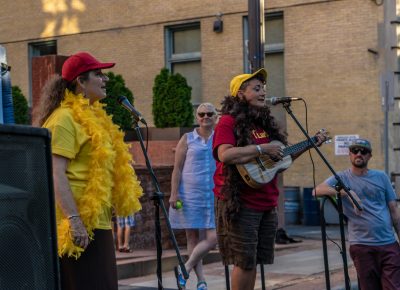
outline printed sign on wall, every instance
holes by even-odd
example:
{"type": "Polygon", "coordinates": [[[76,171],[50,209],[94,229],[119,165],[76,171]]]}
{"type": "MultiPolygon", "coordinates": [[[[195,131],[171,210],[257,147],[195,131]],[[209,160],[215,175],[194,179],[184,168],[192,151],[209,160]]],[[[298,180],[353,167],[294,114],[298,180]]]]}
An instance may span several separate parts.
{"type": "Polygon", "coordinates": [[[334,141],[335,143],[335,155],[348,155],[349,151],[348,152],[348,147],[351,145],[352,141],[360,137],[358,136],[360,135],[335,135],[334,141]]]}

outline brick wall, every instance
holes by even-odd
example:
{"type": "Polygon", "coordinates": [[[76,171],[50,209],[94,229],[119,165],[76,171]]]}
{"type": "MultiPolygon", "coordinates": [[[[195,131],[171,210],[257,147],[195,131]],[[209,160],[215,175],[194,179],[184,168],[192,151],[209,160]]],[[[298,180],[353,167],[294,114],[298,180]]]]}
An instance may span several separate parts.
{"type": "MultiPolygon", "coordinates": [[[[307,102],[308,106],[310,133],[314,133],[321,128],[325,128],[330,131],[331,136],[347,134],[358,134],[371,140],[374,147],[374,155],[370,162],[370,167],[383,169],[383,158],[382,137],[383,115],[380,104],[379,85],[379,74],[380,60],[374,55],[368,52],[367,48],[378,46],[377,22],[381,20],[381,10],[373,3],[361,1],[330,1],[316,5],[306,5],[290,8],[285,11],[285,81],[287,96],[302,96],[307,102]]],[[[286,186],[298,186],[307,187],[312,186],[312,171],[310,159],[308,154],[303,154],[284,175],[286,186]]],[[[335,170],[342,170],[350,165],[348,156],[334,156],[334,143],[328,145],[324,145],[321,149],[335,170]]],[[[294,143],[305,138],[292,120],[288,117],[287,126],[290,141],[294,143]]],[[[316,165],[317,182],[322,182],[330,173],[317,155],[313,154],[316,165]]],[[[296,116],[305,124],[305,110],[302,103],[296,102],[291,106],[296,116]]]]}
{"type": "MultiPolygon", "coordinates": [[[[174,156],[175,148],[179,140],[158,140],[154,141],[149,141],[148,154],[150,162],[154,166],[172,166],[174,163],[174,156]]],[[[131,152],[136,165],[140,165],[144,166],[146,165],[144,155],[139,142],[132,142],[131,145],[130,152],[131,152]]]]}
{"type": "MultiPolygon", "coordinates": [[[[202,76],[203,100],[212,102],[218,107],[228,88],[231,77],[243,71],[243,16],[247,14],[247,1],[236,0],[226,1],[207,0],[189,1],[180,0],[168,1],[120,1],[119,6],[109,1],[99,5],[97,1],[89,0],[72,5],[59,1],[27,1],[17,0],[11,5],[5,0],[0,0],[3,15],[8,16],[0,18],[0,42],[7,50],[8,61],[12,68],[12,83],[21,87],[25,96],[29,94],[27,48],[29,42],[48,39],[57,39],[58,54],[69,55],[79,50],[88,50],[104,61],[114,61],[118,64],[111,70],[124,76],[127,85],[134,93],[136,106],[151,124],[152,89],[154,78],[165,65],[164,50],[164,30],[166,26],[196,21],[200,22],[202,43],[202,76]],[[217,34],[212,31],[212,24],[218,11],[223,13],[224,32],[217,34]]],[[[359,0],[335,1],[292,0],[266,0],[266,12],[283,11],[285,43],[284,58],[286,95],[291,96],[300,96],[307,100],[310,132],[314,132],[321,128],[327,128],[332,135],[355,134],[371,139],[374,149],[374,155],[370,163],[371,167],[383,169],[383,114],[380,103],[379,84],[379,74],[383,59],[368,52],[368,48],[378,48],[378,30],[383,18],[383,6],[378,6],[372,1],[359,0]]],[[[284,175],[284,186],[295,186],[312,187],[312,169],[309,157],[305,153],[284,175]]],[[[348,158],[334,155],[334,147],[332,143],[321,149],[336,170],[344,169],[349,165],[348,158]]],[[[296,125],[287,116],[287,126],[290,142],[295,143],[304,139],[296,125]]],[[[316,183],[321,182],[331,173],[314,153],[316,164],[316,183]]],[[[293,112],[305,124],[305,112],[301,103],[293,103],[293,112]]],[[[172,145],[168,143],[164,156],[169,156],[172,145]]],[[[140,158],[136,148],[133,156],[140,158]]]]}
{"type": "MultiPolygon", "coordinates": [[[[136,249],[151,249],[155,247],[155,226],[154,222],[155,218],[155,209],[154,202],[151,198],[155,190],[155,189],[148,171],[146,167],[140,166],[135,166],[135,170],[140,180],[145,193],[143,197],[141,198],[142,210],[135,215],[136,221],[136,226],[132,229],[131,240],[131,245],[136,249]]],[[[154,166],[154,171],[160,186],[161,191],[164,195],[163,202],[168,212],[169,205],[170,187],[171,189],[170,180],[173,166],[154,166]]],[[[170,235],[165,222],[165,217],[160,210],[160,221],[162,232],[162,245],[163,249],[167,249],[172,248],[171,236],[170,235]]],[[[186,238],[183,230],[176,230],[175,234],[177,241],[180,246],[186,245],[186,238]]]]}

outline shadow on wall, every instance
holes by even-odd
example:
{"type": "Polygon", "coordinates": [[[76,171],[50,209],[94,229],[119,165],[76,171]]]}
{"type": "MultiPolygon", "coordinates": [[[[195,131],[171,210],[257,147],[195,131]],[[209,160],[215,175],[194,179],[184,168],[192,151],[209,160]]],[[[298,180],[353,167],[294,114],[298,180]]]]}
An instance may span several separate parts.
{"type": "Polygon", "coordinates": [[[79,33],[80,31],[78,18],[78,14],[85,12],[86,6],[82,0],[42,0],[42,11],[48,15],[45,19],[44,28],[41,33],[41,37],[49,37],[57,35],[62,35],[66,34],[79,33]]]}

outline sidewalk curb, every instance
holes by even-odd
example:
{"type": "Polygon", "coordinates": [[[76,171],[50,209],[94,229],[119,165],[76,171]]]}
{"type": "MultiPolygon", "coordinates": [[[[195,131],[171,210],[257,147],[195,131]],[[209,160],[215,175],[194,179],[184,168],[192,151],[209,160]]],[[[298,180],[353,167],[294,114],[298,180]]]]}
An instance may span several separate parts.
{"type": "MultiPolygon", "coordinates": [[[[117,261],[117,268],[118,280],[138,277],[156,273],[157,267],[157,259],[155,255],[150,257],[130,258],[122,258],[117,261]]],[[[167,254],[169,255],[163,255],[162,260],[162,272],[172,271],[175,266],[179,264],[176,255],[167,254]]],[[[217,262],[222,261],[218,250],[213,250],[206,255],[203,259],[203,264],[208,264],[217,262]]],[[[188,258],[186,254],[183,254],[182,257],[185,261],[188,258]]]]}
{"type": "MultiPolygon", "coordinates": [[[[357,281],[351,281],[350,288],[352,290],[359,290],[358,283],[357,281]]],[[[346,289],[345,285],[341,286],[337,286],[333,288],[330,289],[332,290],[346,290],[346,289]]]]}
{"type": "MultiPolygon", "coordinates": [[[[156,273],[157,265],[157,260],[156,253],[152,255],[128,256],[121,256],[117,257],[117,266],[118,280],[138,277],[156,273]]],[[[174,267],[178,264],[178,260],[174,251],[164,251],[162,258],[162,272],[172,271],[174,267]]],[[[211,250],[203,259],[203,265],[222,261],[218,250],[211,250]]],[[[301,243],[296,244],[276,245],[275,251],[279,251],[283,250],[296,248],[301,246],[301,243]]],[[[185,261],[188,258],[186,254],[182,254],[182,257],[185,261]]]]}

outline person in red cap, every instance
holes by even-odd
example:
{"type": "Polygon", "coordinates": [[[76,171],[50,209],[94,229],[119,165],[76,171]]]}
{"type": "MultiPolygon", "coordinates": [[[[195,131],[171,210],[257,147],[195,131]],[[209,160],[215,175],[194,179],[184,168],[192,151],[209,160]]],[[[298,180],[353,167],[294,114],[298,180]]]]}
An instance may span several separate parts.
{"type": "Polygon", "coordinates": [[[62,76],[57,75],[48,81],[43,91],[37,125],[48,128],[52,135],[52,153],[54,188],[56,200],[56,212],[58,251],[60,258],[61,281],[62,289],[92,289],[101,290],[118,289],[114,243],[111,224],[111,209],[113,206],[118,216],[127,216],[141,209],[139,199],[143,191],[131,165],[132,157],[128,151],[128,147],[123,141],[123,134],[103,109],[103,105],[98,101],[106,97],[106,83],[109,79],[101,70],[113,67],[115,63],[102,63],[86,52],[79,52],[69,57],[62,66],[62,76]]]}
{"type": "MultiPolygon", "coordinates": [[[[216,170],[214,176],[215,211],[218,243],[224,265],[233,264],[232,279],[232,290],[253,290],[255,284],[257,263],[272,264],[274,259],[274,252],[275,236],[277,228],[277,206],[279,193],[276,175],[270,180],[256,186],[246,176],[246,180],[240,175],[237,166],[253,162],[258,166],[254,169],[255,173],[266,171],[266,167],[271,168],[272,163],[282,160],[284,153],[282,146],[271,141],[278,141],[287,145],[285,134],[281,132],[266,103],[266,92],[264,86],[266,82],[267,73],[263,68],[251,74],[241,74],[234,77],[230,84],[230,95],[226,96],[222,102],[221,117],[215,129],[213,140],[213,155],[216,160],[216,170]],[[262,162],[268,156],[269,161],[262,162]]],[[[293,159],[305,151],[308,147],[292,155],[293,159]]],[[[317,134],[317,146],[322,143],[322,137],[317,134]]]]}

